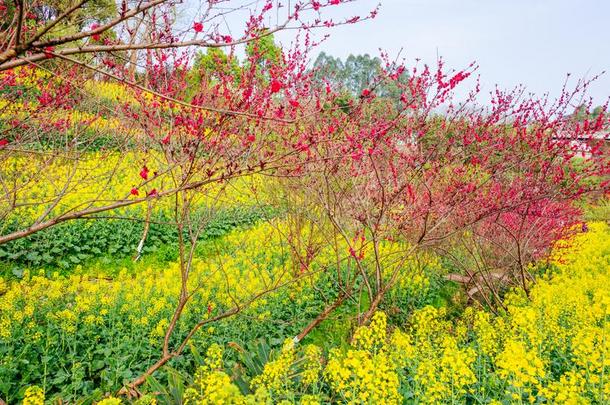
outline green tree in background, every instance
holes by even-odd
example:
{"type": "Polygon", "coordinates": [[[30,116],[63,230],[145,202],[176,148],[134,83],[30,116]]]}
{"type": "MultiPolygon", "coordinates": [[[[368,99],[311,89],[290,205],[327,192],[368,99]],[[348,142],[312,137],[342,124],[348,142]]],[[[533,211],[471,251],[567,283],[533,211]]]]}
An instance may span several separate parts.
{"type": "Polygon", "coordinates": [[[605,107],[600,105],[595,107],[591,112],[588,112],[588,108],[586,104],[581,104],[574,109],[574,113],[570,115],[572,119],[580,122],[586,120],[596,120],[600,115],[604,113],[605,107]]]}
{"type": "Polygon", "coordinates": [[[281,63],[281,49],[275,42],[273,35],[268,35],[262,37],[255,41],[248,43],[245,50],[246,54],[246,58],[241,62],[234,54],[228,54],[221,48],[207,48],[205,52],[199,52],[196,57],[190,73],[190,78],[191,88],[198,88],[202,80],[213,82],[218,80],[222,77],[230,76],[235,79],[235,84],[240,82],[243,68],[247,70],[251,67],[251,61],[255,61],[254,66],[259,76],[265,81],[268,77],[269,69],[273,66],[281,63]]]}
{"type": "Polygon", "coordinates": [[[256,68],[258,69],[259,73],[265,72],[268,68],[281,62],[281,49],[275,42],[273,35],[267,35],[261,37],[255,41],[249,42],[246,47],[246,56],[247,54],[246,64],[250,61],[255,61],[256,68]]]}
{"type": "MultiPolygon", "coordinates": [[[[86,2],[74,12],[65,17],[62,22],[55,27],[49,34],[63,34],[71,33],[87,28],[92,24],[105,22],[117,16],[117,6],[115,0],[91,0],[86,2]]],[[[30,16],[41,22],[47,22],[55,19],[63,12],[74,6],[76,2],[71,0],[47,0],[37,1],[35,0],[26,5],[30,8],[31,12],[30,16]]]]}
{"type": "MultiPolygon", "coordinates": [[[[103,23],[117,16],[117,6],[115,0],[88,0],[73,12],[66,16],[42,37],[43,38],[73,34],[89,28],[94,24],[103,23]]],[[[61,13],[75,6],[76,1],[68,0],[40,0],[26,1],[22,2],[24,9],[28,10],[24,17],[24,24],[29,27],[33,27],[36,24],[49,22],[56,19],[61,13]]],[[[4,13],[0,15],[0,43],[5,40],[6,31],[10,28],[15,26],[18,2],[8,1],[0,2],[4,9],[4,13]]]]}
{"type": "MultiPolygon", "coordinates": [[[[389,80],[375,81],[375,79],[380,77],[380,73],[383,69],[383,61],[377,57],[372,57],[368,54],[360,55],[349,55],[345,61],[340,58],[321,52],[315,61],[313,67],[315,71],[314,74],[319,83],[324,79],[332,85],[342,89],[352,96],[359,96],[365,89],[374,90],[377,97],[386,97],[398,100],[402,92],[400,88],[394,82],[389,80]]],[[[398,80],[404,83],[408,77],[405,71],[398,80]]]]}
{"type": "Polygon", "coordinates": [[[239,61],[232,55],[228,55],[220,48],[207,48],[206,52],[201,52],[197,54],[193,67],[193,71],[198,73],[197,77],[200,79],[204,77],[209,80],[213,80],[225,75],[231,74],[237,77],[239,73],[239,61]]]}

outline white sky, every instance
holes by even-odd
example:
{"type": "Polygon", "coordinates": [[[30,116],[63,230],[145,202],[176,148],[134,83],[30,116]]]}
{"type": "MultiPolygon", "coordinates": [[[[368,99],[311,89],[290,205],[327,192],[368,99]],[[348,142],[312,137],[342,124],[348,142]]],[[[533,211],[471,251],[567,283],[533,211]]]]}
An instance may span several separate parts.
{"type": "MultiPolygon", "coordinates": [[[[358,0],[354,3],[324,8],[324,18],[332,17],[338,19],[357,15],[365,16],[381,1],[381,9],[376,19],[331,29],[329,38],[318,49],[343,59],[350,54],[368,54],[378,57],[381,48],[393,57],[402,49],[401,55],[407,58],[407,64],[412,65],[418,57],[425,63],[434,65],[438,54],[444,59],[446,66],[457,69],[464,68],[472,62],[478,63],[483,97],[497,85],[504,90],[520,84],[539,96],[547,92],[553,97],[558,94],[566,78],[566,73],[571,73],[571,84],[578,78],[590,78],[604,71],[608,72],[591,85],[588,94],[592,97],[595,105],[604,103],[610,95],[610,0],[358,0]]],[[[246,15],[237,13],[229,19],[227,26],[234,30],[233,34],[238,37],[246,15]]],[[[187,19],[187,28],[198,13],[199,0],[186,0],[190,7],[187,19]]],[[[276,40],[290,42],[293,30],[276,36],[276,40]]],[[[458,94],[465,94],[475,83],[471,79],[458,94]]],[[[248,4],[262,4],[263,0],[242,0],[248,4]]]]}
{"type": "MultiPolygon", "coordinates": [[[[415,58],[421,58],[423,62],[434,64],[438,53],[450,67],[461,68],[473,61],[478,62],[483,92],[487,94],[497,83],[502,89],[524,84],[528,90],[540,95],[546,91],[555,96],[563,84],[567,73],[572,73],[572,78],[589,77],[607,71],[589,90],[595,104],[602,104],[610,94],[610,0],[381,0],[381,11],[376,19],[358,24],[332,29],[330,38],[319,49],[343,58],[352,53],[378,55],[380,47],[393,56],[401,49],[408,62],[413,63],[415,58]]],[[[354,4],[341,7],[341,15],[364,15],[377,4],[378,0],[360,0],[354,4]]]]}

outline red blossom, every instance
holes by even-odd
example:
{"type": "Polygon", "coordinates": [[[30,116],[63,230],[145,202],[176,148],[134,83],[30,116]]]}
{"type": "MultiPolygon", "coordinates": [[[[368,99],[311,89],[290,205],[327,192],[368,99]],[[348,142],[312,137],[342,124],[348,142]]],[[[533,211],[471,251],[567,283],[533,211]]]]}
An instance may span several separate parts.
{"type": "Polygon", "coordinates": [[[134,187],[130,190],[130,194],[134,196],[138,196],[139,194],[139,193],[138,189],[134,187]]]}
{"type": "Polygon", "coordinates": [[[40,95],[36,98],[41,106],[47,106],[52,104],[54,100],[54,98],[50,93],[46,91],[42,91],[40,95]]]}
{"type": "Polygon", "coordinates": [[[0,149],[6,147],[7,144],[8,146],[9,141],[6,139],[0,139],[0,149]]]}
{"type": "Polygon", "coordinates": [[[45,54],[46,58],[51,58],[53,57],[54,47],[52,46],[48,46],[43,49],[43,53],[45,54]]]}
{"type": "MultiPolygon", "coordinates": [[[[98,33],[94,33],[96,34],[92,34],[91,37],[94,41],[99,41],[100,39],[100,34],[98,33]]],[[[99,28],[100,26],[99,24],[95,23],[91,25],[91,31],[93,31],[99,28]]]]}
{"type": "Polygon", "coordinates": [[[149,170],[145,164],[139,174],[142,179],[146,180],[148,179],[149,171],[149,170]]]}
{"type": "Polygon", "coordinates": [[[273,3],[270,1],[268,1],[264,7],[263,6],[262,13],[264,13],[272,9],[273,7],[273,3]]]}
{"type": "Polygon", "coordinates": [[[280,91],[281,90],[283,86],[281,82],[279,80],[275,79],[274,78],[271,82],[271,91],[272,93],[276,93],[280,91]]]}
{"type": "Polygon", "coordinates": [[[204,27],[202,23],[200,22],[194,22],[193,24],[193,28],[195,32],[199,33],[202,32],[204,27]]]}

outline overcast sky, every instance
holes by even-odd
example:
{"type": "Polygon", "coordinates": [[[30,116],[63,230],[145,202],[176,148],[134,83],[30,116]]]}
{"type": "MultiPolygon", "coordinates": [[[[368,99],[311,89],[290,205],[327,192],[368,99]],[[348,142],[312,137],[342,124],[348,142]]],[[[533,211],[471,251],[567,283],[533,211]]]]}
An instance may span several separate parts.
{"type": "MultiPolygon", "coordinates": [[[[531,91],[540,94],[548,91],[553,96],[564,83],[566,73],[571,73],[573,77],[590,77],[605,70],[609,72],[592,85],[589,93],[597,104],[603,103],[610,94],[610,0],[381,0],[382,5],[378,18],[362,23],[333,29],[331,36],[320,48],[328,53],[345,58],[349,53],[378,55],[380,47],[395,56],[401,48],[408,61],[419,58],[428,63],[435,63],[437,53],[453,68],[465,67],[474,60],[478,63],[483,92],[488,92],[496,83],[503,89],[522,83],[531,91]]],[[[341,14],[364,15],[379,2],[375,0],[360,0],[354,4],[341,7],[341,14]]]]}

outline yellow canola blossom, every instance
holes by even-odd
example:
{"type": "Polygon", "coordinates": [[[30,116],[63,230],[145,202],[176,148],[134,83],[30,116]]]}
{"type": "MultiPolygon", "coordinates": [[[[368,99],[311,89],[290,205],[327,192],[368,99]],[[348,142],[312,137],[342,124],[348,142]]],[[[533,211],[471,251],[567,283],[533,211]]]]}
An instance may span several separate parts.
{"type": "MultiPolygon", "coordinates": [[[[242,393],[224,366],[221,346],[212,346],[208,351],[206,365],[195,375],[195,383],[185,393],[185,403],[230,403],[235,404],[308,403],[392,404],[413,401],[419,403],[466,403],[474,398],[487,404],[570,404],[607,403],[610,398],[610,261],[610,227],[604,223],[591,223],[588,230],[556,245],[550,260],[554,268],[532,286],[529,297],[517,289],[505,297],[506,311],[496,315],[481,309],[469,309],[456,319],[451,319],[445,308],[427,306],[414,311],[406,327],[392,329],[386,313],[376,312],[369,324],[356,329],[351,343],[324,354],[321,349],[310,345],[301,347],[288,340],[278,355],[265,365],[260,376],[250,376],[250,394],[242,393]]],[[[48,278],[27,275],[21,282],[0,284],[0,341],[7,341],[19,333],[24,344],[37,342],[40,338],[40,322],[51,322],[66,335],[77,333],[85,328],[92,330],[124,315],[129,322],[111,326],[131,331],[144,329],[154,343],[161,340],[179,290],[179,267],[174,263],[166,269],[149,269],[135,275],[122,274],[114,280],[93,279],[82,276],[48,278]]],[[[295,276],[281,253],[282,235],[287,234],[286,224],[278,221],[248,230],[233,231],[225,240],[230,249],[222,252],[215,260],[195,260],[189,287],[213,286],[200,289],[186,309],[186,320],[201,319],[211,302],[214,307],[231,305],[233,296],[245,298],[281,279],[295,276]],[[261,251],[261,242],[271,248],[261,251]]],[[[38,391],[31,390],[27,397],[37,398],[38,391]]]]}
{"type": "Polygon", "coordinates": [[[23,401],[22,405],[44,405],[45,398],[44,391],[40,387],[36,386],[32,386],[27,388],[25,392],[23,401]]]}
{"type": "MultiPolygon", "coordinates": [[[[45,214],[47,219],[69,211],[108,205],[118,201],[135,199],[131,192],[133,187],[137,189],[138,197],[142,197],[153,190],[160,192],[175,188],[168,173],[155,176],[155,172],[161,173],[167,168],[161,157],[153,153],[142,153],[132,152],[123,154],[112,152],[92,152],[76,159],[56,157],[51,159],[44,156],[13,156],[2,162],[2,176],[4,181],[11,184],[12,190],[0,197],[0,214],[8,213],[4,223],[9,223],[12,219],[22,222],[29,223],[45,214]],[[139,173],[145,165],[149,172],[146,184],[139,187],[144,181],[139,173]]],[[[239,178],[224,183],[216,182],[202,187],[192,193],[194,204],[199,207],[231,207],[253,203],[254,191],[263,181],[262,177],[253,175],[239,178]]],[[[150,200],[155,211],[167,211],[173,208],[174,199],[169,198],[154,198],[150,200]]],[[[146,203],[140,203],[128,208],[141,213],[147,209],[146,203]]]]}
{"type": "Polygon", "coordinates": [[[269,392],[278,394],[280,395],[287,392],[291,388],[292,382],[290,378],[290,370],[295,360],[294,342],[290,339],[287,339],[284,344],[278,358],[265,364],[263,372],[252,380],[252,385],[255,387],[259,387],[269,392]]]}
{"type": "MultiPolygon", "coordinates": [[[[383,312],[376,312],[369,325],[358,327],[348,348],[330,349],[326,363],[317,355],[309,357],[312,363],[317,356],[320,375],[317,385],[295,377],[295,364],[302,353],[313,352],[311,346],[300,348],[287,344],[279,357],[265,366],[263,373],[252,380],[263,403],[282,403],[293,397],[305,399],[318,394],[312,387],[326,385],[331,397],[314,397],[314,401],[326,403],[373,404],[421,403],[443,404],[450,403],[465,403],[475,398],[482,404],[580,404],[607,403],[610,399],[610,317],[608,312],[610,276],[610,229],[606,223],[591,223],[588,232],[579,234],[570,240],[557,243],[551,261],[556,268],[550,275],[542,277],[531,289],[529,298],[517,290],[508,294],[505,301],[507,311],[499,316],[483,310],[467,309],[459,319],[449,320],[445,309],[428,306],[415,311],[406,331],[389,329],[387,317],[383,312]]],[[[225,378],[225,386],[231,382],[225,378]]]]}
{"type": "MultiPolygon", "coordinates": [[[[171,263],[165,268],[143,268],[134,275],[123,270],[115,279],[109,279],[102,274],[75,274],[68,277],[51,277],[25,274],[22,280],[8,284],[0,298],[0,342],[20,338],[30,341],[53,325],[68,335],[102,327],[124,329],[124,333],[148,333],[152,342],[158,342],[163,336],[180,292],[180,263],[171,263]],[[119,319],[128,320],[129,324],[116,324],[119,319]]],[[[282,225],[280,221],[276,223],[264,223],[252,229],[232,231],[228,236],[230,250],[213,258],[198,258],[193,261],[188,287],[193,296],[185,308],[183,321],[187,328],[197,319],[204,318],[217,307],[232,308],[236,301],[245,302],[255,295],[289,279],[294,275],[284,269],[286,247],[281,246],[280,230],[282,225]],[[260,251],[260,243],[265,243],[267,249],[260,251]]]]}

